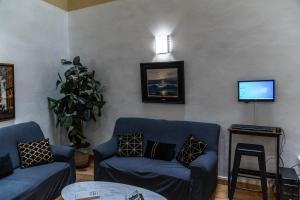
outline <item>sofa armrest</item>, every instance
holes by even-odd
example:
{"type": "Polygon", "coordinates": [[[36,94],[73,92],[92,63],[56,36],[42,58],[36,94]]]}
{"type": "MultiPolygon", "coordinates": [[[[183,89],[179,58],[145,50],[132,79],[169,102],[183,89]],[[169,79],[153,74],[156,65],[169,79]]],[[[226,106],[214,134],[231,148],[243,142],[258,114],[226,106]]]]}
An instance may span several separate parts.
{"type": "Polygon", "coordinates": [[[116,153],[117,149],[117,142],[115,137],[112,137],[110,140],[102,144],[98,145],[93,149],[94,155],[94,157],[98,159],[99,161],[103,160],[112,156],[116,153]]]}
{"type": "Polygon", "coordinates": [[[197,177],[202,176],[206,174],[211,173],[216,167],[218,163],[218,156],[216,152],[212,151],[208,151],[204,153],[204,154],[200,156],[190,164],[191,172],[193,176],[193,177],[197,177]]]}
{"type": "Polygon", "coordinates": [[[117,141],[115,137],[112,137],[110,140],[102,144],[98,145],[93,149],[94,155],[94,180],[98,181],[101,180],[100,175],[100,162],[108,158],[113,156],[116,153],[117,149],[117,141]]]}
{"type": "Polygon", "coordinates": [[[206,152],[200,156],[190,164],[191,173],[192,193],[192,200],[197,199],[209,199],[211,195],[214,191],[216,187],[217,183],[218,167],[218,156],[217,152],[213,151],[208,151],[206,152]]]}
{"type": "Polygon", "coordinates": [[[64,162],[69,163],[70,169],[70,173],[68,182],[70,183],[74,183],[76,179],[76,175],[75,164],[74,155],[75,149],[67,146],[63,146],[51,145],[51,150],[54,157],[54,160],[57,162],[64,162]]]}
{"type": "Polygon", "coordinates": [[[69,147],[65,146],[51,145],[51,148],[54,158],[55,161],[64,162],[70,162],[74,157],[74,148],[69,147]]]}

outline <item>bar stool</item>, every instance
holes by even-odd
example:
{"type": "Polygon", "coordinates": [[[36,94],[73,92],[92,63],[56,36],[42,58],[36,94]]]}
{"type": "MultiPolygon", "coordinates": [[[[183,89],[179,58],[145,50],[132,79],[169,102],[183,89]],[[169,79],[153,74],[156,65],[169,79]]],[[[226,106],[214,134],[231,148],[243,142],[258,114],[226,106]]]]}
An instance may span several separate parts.
{"type": "Polygon", "coordinates": [[[267,187],[266,168],[265,155],[264,146],[260,145],[252,144],[238,143],[235,151],[235,155],[233,168],[231,185],[231,189],[230,193],[229,198],[231,200],[233,199],[236,187],[237,179],[239,173],[253,175],[253,173],[247,173],[247,170],[243,169],[240,168],[240,163],[242,155],[243,156],[254,156],[258,158],[259,167],[259,171],[258,176],[261,181],[261,186],[262,190],[263,200],[267,200],[268,198],[267,187]]]}

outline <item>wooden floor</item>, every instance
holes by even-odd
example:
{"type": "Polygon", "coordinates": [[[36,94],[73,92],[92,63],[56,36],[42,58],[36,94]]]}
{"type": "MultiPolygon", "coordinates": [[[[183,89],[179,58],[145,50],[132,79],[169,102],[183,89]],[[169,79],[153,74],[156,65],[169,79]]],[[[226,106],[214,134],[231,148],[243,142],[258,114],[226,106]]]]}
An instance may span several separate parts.
{"type": "MultiPolygon", "coordinates": [[[[245,190],[237,189],[235,193],[235,195],[234,199],[237,200],[260,200],[262,199],[261,194],[260,192],[247,191],[245,190]]],[[[216,191],[212,197],[212,200],[227,200],[227,186],[226,181],[218,181],[218,183],[216,191]]],[[[89,181],[93,180],[93,167],[91,164],[91,166],[85,169],[81,169],[76,171],[76,181],[79,182],[85,181],[89,181]]],[[[270,191],[269,193],[269,199],[272,200],[274,199],[273,195],[270,191]]],[[[64,200],[60,197],[56,199],[54,200],[64,200]]],[[[242,186],[239,187],[248,187],[244,185],[242,186]]]]}

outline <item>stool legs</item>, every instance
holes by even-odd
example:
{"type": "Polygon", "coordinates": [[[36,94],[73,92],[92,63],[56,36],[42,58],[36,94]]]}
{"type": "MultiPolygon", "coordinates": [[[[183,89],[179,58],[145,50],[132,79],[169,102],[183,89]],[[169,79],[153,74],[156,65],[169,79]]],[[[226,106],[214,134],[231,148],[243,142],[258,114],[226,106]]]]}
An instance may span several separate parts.
{"type": "Polygon", "coordinates": [[[241,155],[237,150],[235,153],[235,156],[233,168],[231,184],[231,190],[229,196],[229,200],[232,200],[233,199],[236,187],[237,180],[239,169],[241,159],[241,155]]]}
{"type": "Polygon", "coordinates": [[[261,184],[262,190],[263,200],[268,200],[267,182],[266,173],[265,155],[264,153],[263,153],[258,156],[259,168],[261,179],[261,184]]]}
{"type": "Polygon", "coordinates": [[[263,200],[268,200],[267,181],[266,165],[265,158],[265,153],[263,148],[256,150],[258,149],[251,149],[249,150],[240,145],[240,148],[235,151],[235,155],[233,167],[231,182],[229,194],[229,200],[233,199],[236,187],[237,181],[238,176],[240,172],[240,164],[242,155],[251,156],[255,156],[258,158],[259,170],[259,174],[261,182],[261,185],[263,200]]]}

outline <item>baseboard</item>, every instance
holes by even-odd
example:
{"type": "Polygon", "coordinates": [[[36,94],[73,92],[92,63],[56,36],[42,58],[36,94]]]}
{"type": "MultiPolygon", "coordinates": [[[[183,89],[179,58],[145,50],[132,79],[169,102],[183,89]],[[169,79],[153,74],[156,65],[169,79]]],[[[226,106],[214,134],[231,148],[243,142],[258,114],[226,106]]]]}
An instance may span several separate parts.
{"type": "Polygon", "coordinates": [[[218,176],[218,180],[222,180],[227,181],[228,177],[226,176],[218,176]]]}

